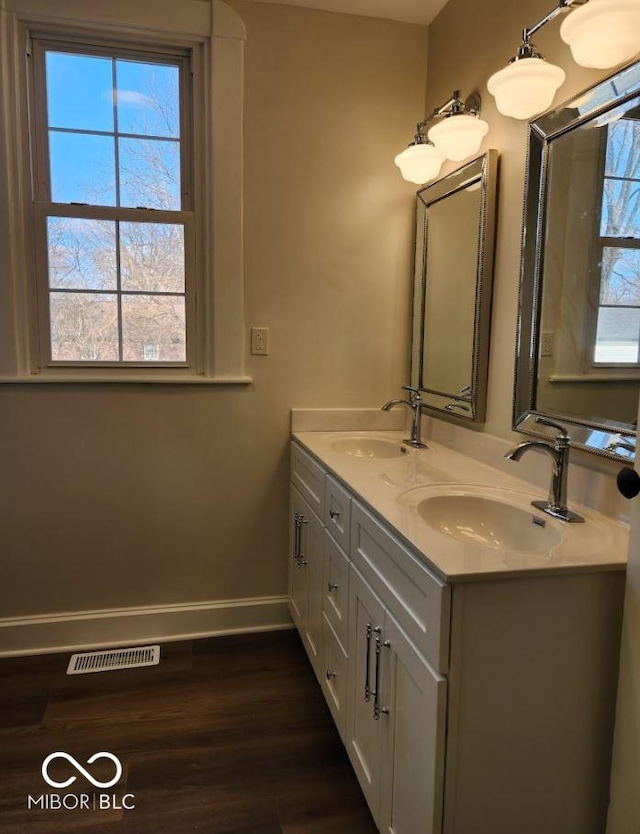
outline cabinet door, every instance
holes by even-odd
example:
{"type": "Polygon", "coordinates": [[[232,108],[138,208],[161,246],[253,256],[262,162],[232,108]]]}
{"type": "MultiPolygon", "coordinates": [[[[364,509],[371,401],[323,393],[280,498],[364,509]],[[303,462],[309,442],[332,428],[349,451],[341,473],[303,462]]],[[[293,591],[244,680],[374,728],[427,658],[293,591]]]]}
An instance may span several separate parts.
{"type": "Polygon", "coordinates": [[[290,501],[289,550],[289,607],[295,625],[302,634],[306,628],[308,613],[309,574],[308,567],[299,557],[301,532],[301,519],[307,506],[296,489],[292,488],[290,501]]]}
{"type": "Polygon", "coordinates": [[[293,620],[302,638],[316,675],[320,676],[322,631],[323,575],[323,526],[308,504],[301,496],[296,489],[292,487],[290,507],[290,551],[289,574],[289,605],[293,620]]]}
{"type": "Polygon", "coordinates": [[[446,699],[446,680],[434,672],[392,617],[387,612],[384,634],[387,663],[381,689],[382,706],[387,710],[381,717],[382,746],[381,791],[379,829],[384,834],[437,834],[441,829],[442,818],[446,699]]]}
{"type": "Polygon", "coordinates": [[[381,721],[374,718],[374,701],[376,658],[375,649],[376,637],[382,634],[385,612],[382,604],[355,568],[351,566],[349,585],[349,628],[347,722],[345,744],[353,767],[373,816],[377,823],[379,815],[381,749],[381,721]]]}
{"type": "Polygon", "coordinates": [[[308,599],[306,625],[302,635],[311,662],[318,679],[323,674],[321,652],[323,629],[322,613],[323,599],[323,555],[324,529],[320,521],[307,505],[303,510],[300,539],[300,560],[304,570],[308,571],[308,599]]]}

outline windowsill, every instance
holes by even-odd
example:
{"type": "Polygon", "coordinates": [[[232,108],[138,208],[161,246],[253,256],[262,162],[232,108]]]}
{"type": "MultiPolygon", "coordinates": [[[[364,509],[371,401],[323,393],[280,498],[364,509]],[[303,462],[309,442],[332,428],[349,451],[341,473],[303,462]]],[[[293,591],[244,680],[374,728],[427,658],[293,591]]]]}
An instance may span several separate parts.
{"type": "Polygon", "coordinates": [[[613,382],[617,381],[624,382],[640,382],[640,371],[633,374],[629,373],[599,373],[579,374],[555,374],[548,377],[548,382],[552,384],[557,384],[599,382],[613,382]]]}
{"type": "Polygon", "coordinates": [[[0,384],[126,384],[164,384],[187,385],[248,385],[253,383],[253,378],[247,376],[211,377],[196,376],[148,375],[129,376],[112,374],[108,375],[74,374],[32,374],[34,375],[12,377],[0,376],[0,384]]]}

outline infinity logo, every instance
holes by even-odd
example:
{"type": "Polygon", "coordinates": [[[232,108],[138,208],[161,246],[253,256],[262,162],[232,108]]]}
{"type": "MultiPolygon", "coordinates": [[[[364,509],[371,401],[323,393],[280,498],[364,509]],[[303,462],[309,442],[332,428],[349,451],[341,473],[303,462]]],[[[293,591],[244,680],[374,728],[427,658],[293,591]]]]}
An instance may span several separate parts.
{"type": "Polygon", "coordinates": [[[75,759],[66,752],[59,751],[51,754],[43,761],[42,768],[42,774],[43,778],[51,787],[58,788],[65,788],[72,784],[78,778],[74,776],[69,777],[66,781],[60,782],[54,781],[48,774],[48,767],[51,762],[58,758],[66,759],[90,782],[97,788],[109,788],[116,784],[119,780],[122,774],[122,766],[118,758],[110,752],[99,752],[90,757],[86,763],[90,765],[101,758],[106,758],[112,761],[116,768],[116,773],[113,779],[104,783],[94,779],[86,769],[75,759]]]}

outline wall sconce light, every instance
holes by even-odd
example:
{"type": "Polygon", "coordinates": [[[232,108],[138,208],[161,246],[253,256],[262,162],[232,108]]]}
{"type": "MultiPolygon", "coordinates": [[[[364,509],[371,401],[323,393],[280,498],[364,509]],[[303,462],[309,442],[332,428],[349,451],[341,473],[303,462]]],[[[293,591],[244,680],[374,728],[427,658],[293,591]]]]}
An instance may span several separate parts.
{"type": "Polygon", "coordinates": [[[590,0],[574,10],[563,22],[560,29],[560,36],[570,47],[574,60],[582,66],[603,69],[610,68],[629,60],[640,50],[640,2],[636,0],[590,0]]]}
{"type": "Polygon", "coordinates": [[[417,131],[413,141],[406,149],[395,157],[395,163],[399,168],[404,179],[417,184],[422,184],[437,176],[445,159],[460,161],[476,153],[489,129],[489,125],[479,117],[480,105],[480,97],[476,92],[462,102],[459,91],[454,91],[452,98],[443,105],[435,109],[429,117],[417,125],[417,131]],[[440,118],[442,119],[431,127],[425,137],[424,129],[432,122],[440,118]]]}
{"type": "Polygon", "coordinates": [[[418,184],[425,183],[438,175],[445,158],[427,138],[423,132],[424,124],[420,122],[417,126],[417,131],[413,141],[407,148],[396,156],[394,161],[400,170],[402,176],[406,181],[418,184]]]}
{"type": "Polygon", "coordinates": [[[533,35],[561,13],[569,11],[568,17],[563,21],[560,31],[561,36],[570,46],[574,60],[582,66],[594,68],[610,68],[629,59],[640,50],[640,0],[560,0],[557,6],[532,27],[523,30],[523,41],[516,55],[505,68],[492,75],[487,84],[489,92],[495,97],[497,109],[504,115],[519,119],[528,119],[550,106],[557,91],[566,78],[561,68],[547,62],[530,40],[533,35]]]}

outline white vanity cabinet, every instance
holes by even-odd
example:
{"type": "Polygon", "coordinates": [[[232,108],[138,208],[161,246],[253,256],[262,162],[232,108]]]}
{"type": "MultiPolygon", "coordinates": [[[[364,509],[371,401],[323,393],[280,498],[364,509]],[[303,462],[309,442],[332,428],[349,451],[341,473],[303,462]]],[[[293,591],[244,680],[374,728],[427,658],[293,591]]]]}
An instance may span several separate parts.
{"type": "Polygon", "coordinates": [[[436,578],[349,494],[347,490],[302,449],[293,443],[291,467],[291,509],[290,610],[379,829],[390,834],[439,834],[441,827],[446,701],[446,679],[431,666],[424,652],[432,656],[438,669],[446,668],[449,601],[448,587],[436,578]],[[321,512],[325,528],[319,527],[317,512],[321,512]]]}
{"type": "Polygon", "coordinates": [[[435,834],[441,830],[442,797],[446,708],[446,680],[434,672],[356,568],[352,566],[350,589],[349,685],[346,739],[347,751],[379,830],[388,834],[435,834]]]}
{"type": "Polygon", "coordinates": [[[290,611],[295,624],[302,637],[306,649],[317,677],[321,675],[322,630],[323,626],[322,611],[323,536],[324,532],[321,522],[296,488],[292,486],[290,505],[289,603],[290,611]]]}
{"type": "Polygon", "coordinates": [[[301,446],[292,444],[290,609],[379,831],[387,834],[601,834],[605,830],[624,585],[623,570],[597,569],[484,576],[446,583],[432,567],[438,554],[422,555],[301,446]]]}
{"type": "Polygon", "coordinates": [[[448,657],[450,588],[435,576],[359,502],[353,501],[351,515],[351,561],[349,613],[349,702],[346,747],[380,832],[391,834],[437,834],[441,831],[446,715],[446,670],[448,657]]]}

